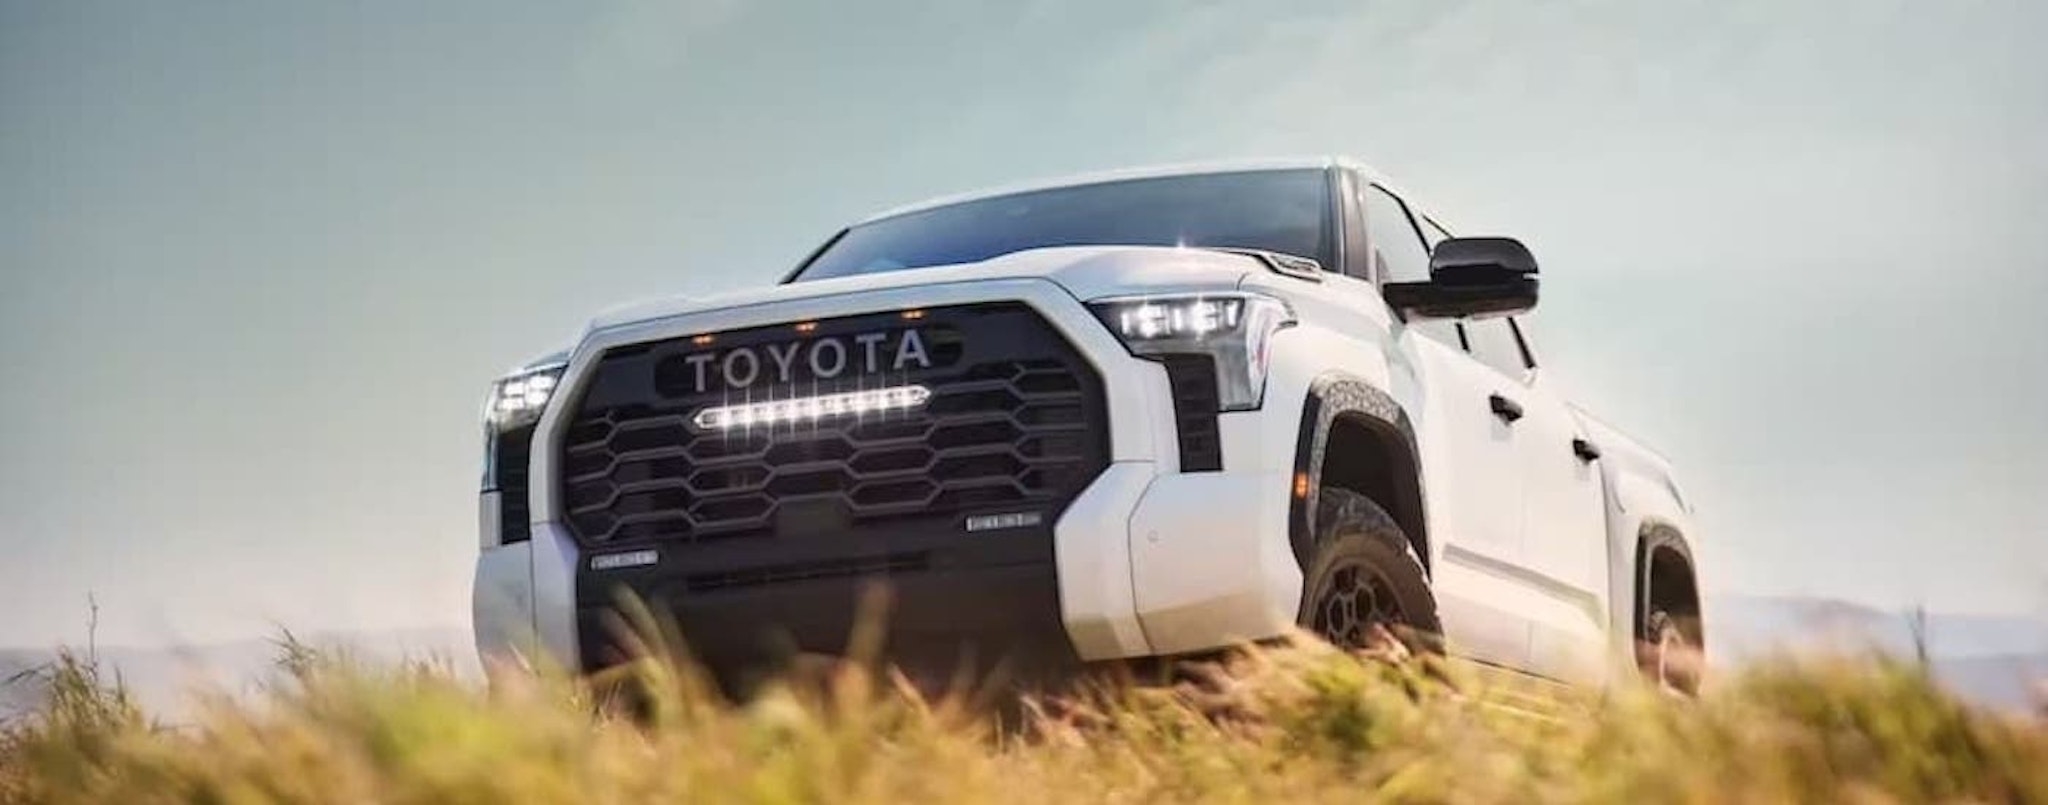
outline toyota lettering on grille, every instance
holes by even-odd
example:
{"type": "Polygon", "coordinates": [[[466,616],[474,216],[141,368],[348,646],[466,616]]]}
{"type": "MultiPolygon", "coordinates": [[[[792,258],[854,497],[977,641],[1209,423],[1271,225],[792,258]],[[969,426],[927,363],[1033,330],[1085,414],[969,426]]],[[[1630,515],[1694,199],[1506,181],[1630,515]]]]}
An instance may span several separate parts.
{"type": "Polygon", "coordinates": [[[694,393],[746,391],[759,382],[787,384],[806,371],[811,379],[828,380],[851,374],[862,375],[930,368],[933,362],[920,329],[913,328],[896,331],[867,332],[843,336],[827,336],[759,346],[745,346],[689,354],[682,357],[694,393]]]}

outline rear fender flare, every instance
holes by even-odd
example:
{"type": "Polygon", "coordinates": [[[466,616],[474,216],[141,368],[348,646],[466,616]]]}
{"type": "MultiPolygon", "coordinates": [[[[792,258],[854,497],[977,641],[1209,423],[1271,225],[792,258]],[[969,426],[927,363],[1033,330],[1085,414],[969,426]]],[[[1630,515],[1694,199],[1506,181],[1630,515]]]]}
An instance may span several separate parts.
{"type": "Polygon", "coordinates": [[[1640,527],[1634,566],[1634,589],[1631,600],[1635,603],[1630,629],[1637,639],[1647,639],[1642,630],[1651,606],[1651,593],[1650,582],[1651,558],[1659,550],[1670,550],[1679,555],[1693,572],[1696,597],[1698,594],[1698,572],[1691,547],[1681,531],[1675,525],[1648,518],[1640,527]]]}

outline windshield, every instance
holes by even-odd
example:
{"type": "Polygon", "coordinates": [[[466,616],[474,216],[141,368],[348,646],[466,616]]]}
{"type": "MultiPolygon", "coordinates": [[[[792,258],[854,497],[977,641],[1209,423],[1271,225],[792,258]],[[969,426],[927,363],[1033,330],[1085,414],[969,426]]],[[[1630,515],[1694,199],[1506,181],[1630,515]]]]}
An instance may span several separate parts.
{"type": "Polygon", "coordinates": [[[975,262],[1013,252],[1041,247],[1083,245],[1139,245],[1249,248],[1315,258],[1326,267],[1333,265],[1328,179],[1322,169],[1291,169],[1139,179],[1028,192],[965,202],[882,219],[850,228],[818,254],[792,279],[798,281],[975,262]]]}

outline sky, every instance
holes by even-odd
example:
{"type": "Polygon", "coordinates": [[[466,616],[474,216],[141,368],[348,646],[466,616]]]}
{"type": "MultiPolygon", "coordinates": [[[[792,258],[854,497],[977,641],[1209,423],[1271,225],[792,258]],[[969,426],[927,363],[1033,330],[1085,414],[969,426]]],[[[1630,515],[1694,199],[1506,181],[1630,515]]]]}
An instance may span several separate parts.
{"type": "Polygon", "coordinates": [[[1706,586],[1715,594],[1795,594],[1960,612],[2048,613],[2048,323],[2048,253],[2033,253],[2048,215],[2048,5],[2016,0],[1423,2],[877,2],[357,2],[0,0],[0,646],[83,640],[90,593],[105,643],[206,642],[292,629],[382,630],[467,623],[483,392],[497,372],[567,344],[590,313],[638,298],[768,285],[845,221],[924,197],[1070,172],[1214,158],[1346,152],[1375,165],[1442,212],[1458,231],[1519,236],[1544,263],[1544,296],[1531,330],[1548,371],[1591,408],[1670,455],[1699,514],[1706,586]]]}

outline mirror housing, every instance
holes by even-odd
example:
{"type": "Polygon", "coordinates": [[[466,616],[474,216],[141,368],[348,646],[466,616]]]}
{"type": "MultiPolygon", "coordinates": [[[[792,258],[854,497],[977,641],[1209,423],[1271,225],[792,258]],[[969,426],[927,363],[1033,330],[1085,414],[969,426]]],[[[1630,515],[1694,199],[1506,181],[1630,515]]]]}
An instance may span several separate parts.
{"type": "Polygon", "coordinates": [[[1528,248],[1514,238],[1500,237],[1449,238],[1438,243],[1430,257],[1430,281],[1383,284],[1382,293],[1388,304],[1404,318],[1478,318],[1516,314],[1534,307],[1538,299],[1537,263],[1528,248]]]}

